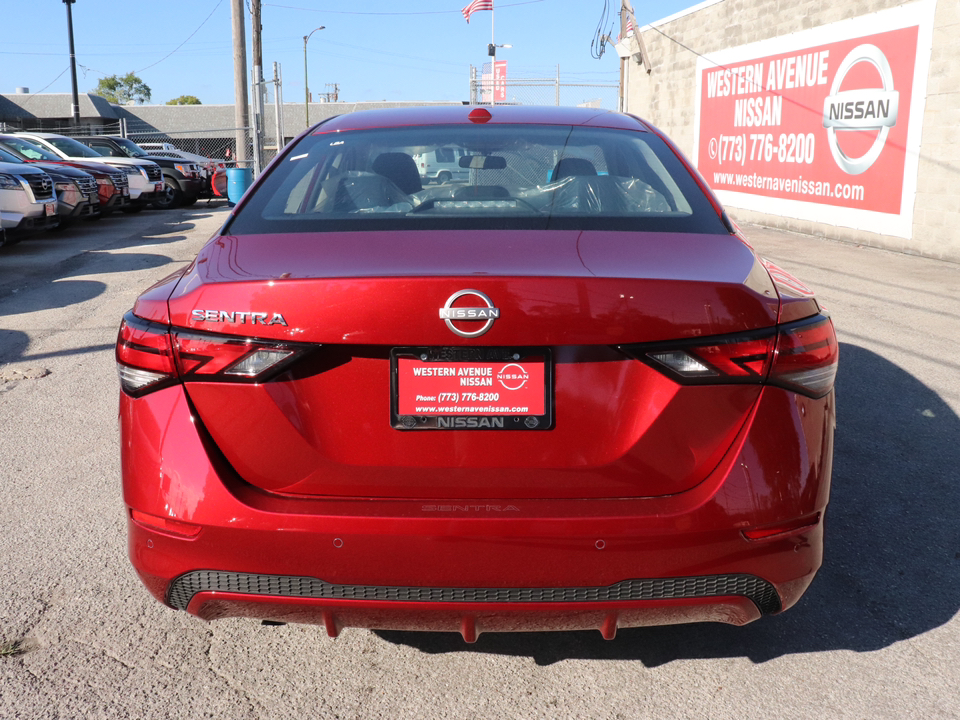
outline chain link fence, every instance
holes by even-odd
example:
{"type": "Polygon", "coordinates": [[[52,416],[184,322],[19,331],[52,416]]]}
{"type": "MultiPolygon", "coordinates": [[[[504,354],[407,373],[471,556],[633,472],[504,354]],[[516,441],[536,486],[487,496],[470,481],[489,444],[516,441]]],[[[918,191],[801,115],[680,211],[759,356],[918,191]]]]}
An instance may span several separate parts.
{"type": "Polygon", "coordinates": [[[154,130],[143,130],[129,124],[123,135],[149,151],[160,149],[174,149],[206,157],[230,164],[252,167],[254,154],[252,128],[226,128],[159,132],[154,130]]]}
{"type": "MultiPolygon", "coordinates": [[[[513,78],[508,76],[502,81],[503,87],[501,93],[502,99],[497,99],[497,104],[512,105],[529,105],[574,106],[600,108],[615,111],[619,109],[619,83],[588,83],[563,81],[559,71],[554,78],[513,78]]],[[[471,67],[471,104],[492,104],[494,93],[494,80],[491,71],[491,63],[486,63],[479,68],[471,67]]]]}

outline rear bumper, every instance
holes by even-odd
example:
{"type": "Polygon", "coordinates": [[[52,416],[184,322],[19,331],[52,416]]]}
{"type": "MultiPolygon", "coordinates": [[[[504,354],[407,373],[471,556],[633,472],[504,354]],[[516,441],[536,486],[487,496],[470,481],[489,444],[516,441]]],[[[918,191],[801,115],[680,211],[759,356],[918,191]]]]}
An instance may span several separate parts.
{"type": "Polygon", "coordinates": [[[458,605],[447,603],[415,603],[399,601],[344,601],[275,597],[261,597],[225,592],[210,593],[202,592],[195,595],[188,608],[189,612],[209,621],[224,617],[245,617],[277,621],[324,625],[330,637],[336,637],[344,627],[439,632],[459,632],[467,642],[474,642],[483,632],[523,632],[570,631],[596,629],[607,639],[613,639],[618,628],[709,622],[743,625],[759,618],[760,614],[752,601],[741,596],[718,597],[678,600],[658,600],[612,603],[463,603],[458,605]]]}
{"type": "Polygon", "coordinates": [[[245,485],[219,457],[192,416],[182,389],[174,386],[137,399],[121,396],[124,494],[128,509],[192,524],[198,533],[192,538],[174,536],[134,520],[128,522],[131,559],[143,582],[160,601],[207,619],[236,616],[322,624],[334,635],[342,627],[458,631],[469,641],[484,631],[599,629],[608,638],[620,627],[711,621],[742,624],[794,605],[812,580],[822,560],[822,523],[761,541],[746,541],[741,530],[823,513],[828,500],[834,418],[833,395],[815,401],[773,388],[765,389],[751,417],[729,453],[706,481],[686,492],[666,497],[612,500],[522,500],[480,504],[405,500],[300,499],[271,495],[245,485]],[[782,437],[783,449],[771,448],[771,437],[782,437]]]}

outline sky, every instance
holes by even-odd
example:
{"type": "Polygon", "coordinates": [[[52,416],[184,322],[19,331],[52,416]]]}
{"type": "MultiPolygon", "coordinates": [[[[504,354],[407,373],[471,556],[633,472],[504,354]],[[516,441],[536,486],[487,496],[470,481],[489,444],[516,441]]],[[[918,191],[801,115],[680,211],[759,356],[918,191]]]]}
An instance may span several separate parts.
{"type": "MultiPolygon", "coordinates": [[[[469,98],[469,68],[487,62],[487,43],[512,44],[498,51],[498,60],[508,61],[508,81],[521,78],[555,78],[558,64],[563,83],[618,83],[619,67],[616,53],[610,45],[600,60],[591,56],[591,45],[604,14],[603,30],[617,36],[619,0],[495,0],[496,12],[476,12],[468,25],[460,11],[469,0],[279,0],[262,2],[263,73],[272,78],[274,61],[281,64],[283,100],[293,103],[304,99],[304,36],[321,25],[326,29],[313,33],[308,43],[309,83],[313,94],[331,91],[327,83],[338,83],[340,101],[460,101],[469,98]]],[[[162,104],[181,95],[196,95],[205,105],[234,103],[231,0],[173,0],[119,3],[114,0],[76,0],[72,7],[79,92],[93,91],[101,77],[134,71],[152,90],[151,104],[162,104]]],[[[31,93],[71,93],[66,7],[61,0],[0,0],[0,93],[13,94],[17,87],[28,87],[31,93]]],[[[633,0],[639,24],[653,22],[695,4],[692,0],[667,0],[646,4],[633,0]]],[[[608,92],[587,87],[565,90],[561,103],[574,104],[608,92]]],[[[248,63],[252,64],[249,10],[245,9],[248,63]]]]}

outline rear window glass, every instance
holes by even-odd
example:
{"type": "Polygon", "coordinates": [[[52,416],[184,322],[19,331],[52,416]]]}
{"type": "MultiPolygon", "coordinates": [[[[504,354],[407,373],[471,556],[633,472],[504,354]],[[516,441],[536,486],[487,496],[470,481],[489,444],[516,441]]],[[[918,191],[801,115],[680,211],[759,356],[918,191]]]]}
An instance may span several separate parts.
{"type": "Polygon", "coordinates": [[[467,126],[457,125],[396,128],[329,133],[319,132],[304,138],[275,164],[224,232],[235,234],[397,229],[592,229],[727,233],[719,218],[693,178],[669,148],[652,133],[614,129],[527,125],[467,126]],[[452,164],[454,172],[438,173],[432,159],[452,164]]]}

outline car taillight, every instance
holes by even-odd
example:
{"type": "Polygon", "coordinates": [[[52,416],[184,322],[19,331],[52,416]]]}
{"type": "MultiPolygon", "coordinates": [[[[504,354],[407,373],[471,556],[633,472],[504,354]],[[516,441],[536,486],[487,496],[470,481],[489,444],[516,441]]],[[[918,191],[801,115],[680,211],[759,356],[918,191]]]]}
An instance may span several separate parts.
{"type": "Polygon", "coordinates": [[[766,377],[773,359],[776,336],[773,329],[747,335],[723,336],[671,343],[620,346],[621,350],[655,368],[682,384],[761,383],[766,377]]]}
{"type": "Polygon", "coordinates": [[[776,355],[768,382],[815,398],[825,396],[833,387],[838,365],[838,346],[834,328],[829,317],[820,315],[782,327],[780,333],[776,355]]]}
{"type": "Polygon", "coordinates": [[[837,368],[838,351],[836,338],[831,320],[822,314],[777,328],[743,334],[664,343],[619,346],[620,350],[656,369],[681,384],[759,384],[765,382],[816,398],[826,395],[833,386],[837,368]]]}
{"type": "Polygon", "coordinates": [[[122,389],[130,395],[139,396],[181,380],[195,380],[233,382],[266,382],[310,350],[310,346],[248,338],[191,332],[144,320],[128,312],[121,325],[116,353],[122,389]]]}
{"type": "Polygon", "coordinates": [[[130,395],[136,396],[168,385],[175,379],[176,373],[175,364],[167,326],[147,321],[128,313],[124,317],[119,331],[116,352],[121,388],[130,395]]]}
{"type": "Polygon", "coordinates": [[[241,380],[246,379],[263,381],[266,376],[271,376],[303,352],[302,348],[244,338],[237,338],[180,331],[174,331],[172,337],[179,371],[182,377],[196,376],[211,380],[210,376],[220,376],[220,379],[241,380]]]}

